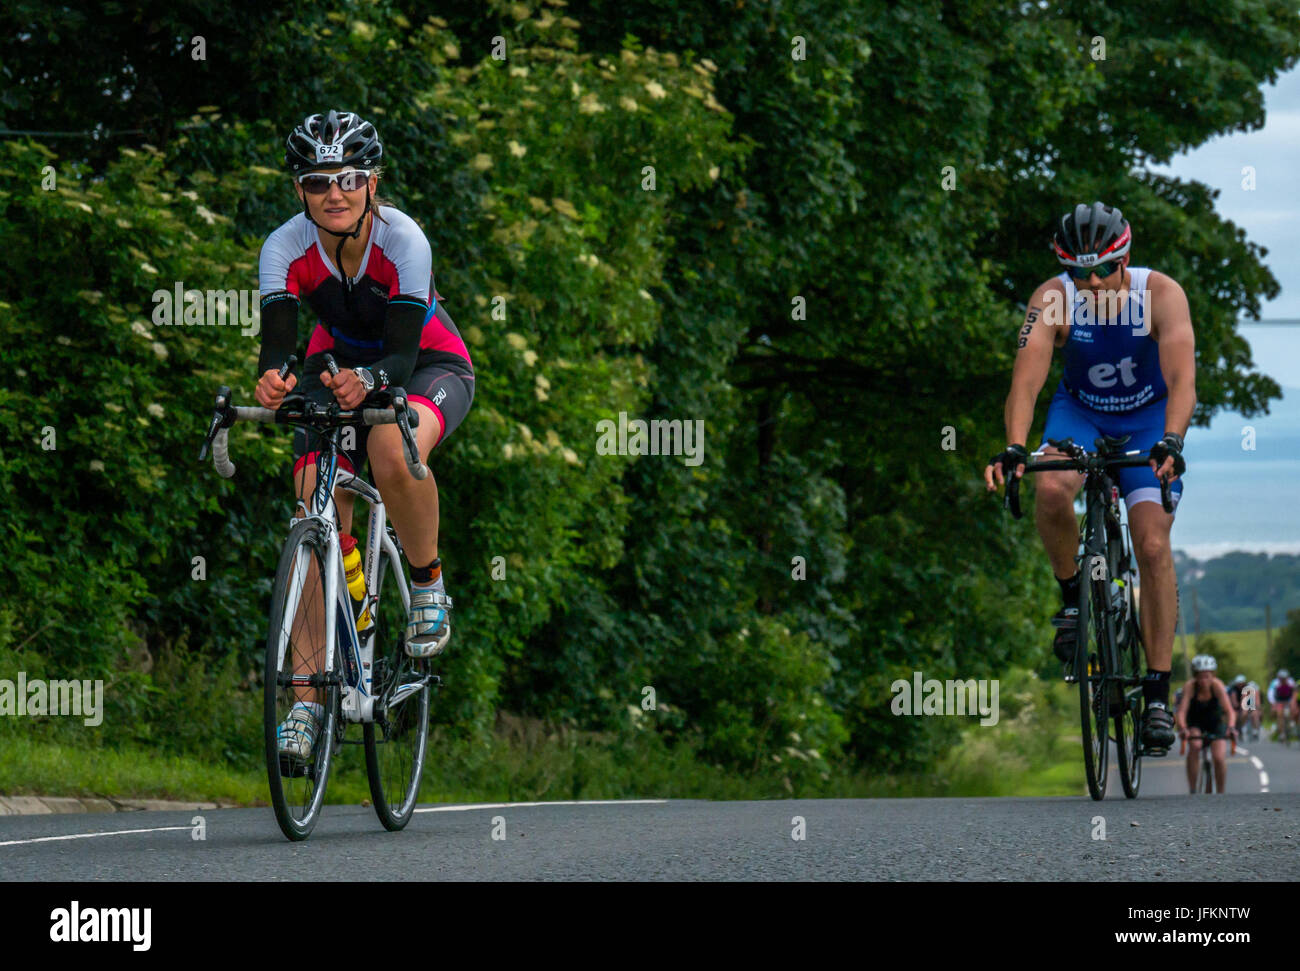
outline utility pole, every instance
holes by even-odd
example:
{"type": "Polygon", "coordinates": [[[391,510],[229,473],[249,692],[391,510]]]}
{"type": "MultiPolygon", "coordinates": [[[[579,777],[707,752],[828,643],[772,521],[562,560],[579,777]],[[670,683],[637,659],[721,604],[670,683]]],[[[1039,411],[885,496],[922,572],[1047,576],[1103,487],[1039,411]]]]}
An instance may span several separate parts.
{"type": "Polygon", "coordinates": [[[1265,619],[1266,625],[1265,629],[1266,637],[1266,660],[1271,653],[1271,604],[1266,601],[1265,608],[1265,619]]]}

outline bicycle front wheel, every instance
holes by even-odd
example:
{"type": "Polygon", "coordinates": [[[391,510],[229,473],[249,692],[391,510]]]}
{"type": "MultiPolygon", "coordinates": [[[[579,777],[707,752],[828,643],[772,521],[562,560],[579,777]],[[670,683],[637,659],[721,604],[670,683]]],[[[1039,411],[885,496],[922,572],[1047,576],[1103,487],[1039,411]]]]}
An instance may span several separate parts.
{"type": "Polygon", "coordinates": [[[409,586],[399,558],[396,568],[386,555],[379,558],[378,608],[373,619],[375,720],[363,725],[367,773],[374,808],[383,826],[390,831],[402,830],[409,821],[417,803],[427,747],[432,674],[430,660],[411,658],[405,652],[405,632],[409,602],[409,586]]]}
{"type": "Polygon", "coordinates": [[[1103,800],[1106,791],[1108,768],[1109,687],[1106,681],[1105,582],[1090,580],[1090,569],[1085,562],[1085,573],[1081,578],[1077,641],[1075,655],[1075,676],[1079,688],[1082,743],[1088,789],[1093,800],[1103,800]]]}
{"type": "Polygon", "coordinates": [[[303,519],[292,525],[275,577],[265,661],[264,692],[264,735],[269,788],[277,823],[288,840],[306,840],[319,818],[331,765],[339,714],[340,682],[337,670],[326,670],[324,565],[327,540],[323,527],[314,519],[303,519]],[[289,716],[302,704],[318,706],[314,734],[289,716]]]}

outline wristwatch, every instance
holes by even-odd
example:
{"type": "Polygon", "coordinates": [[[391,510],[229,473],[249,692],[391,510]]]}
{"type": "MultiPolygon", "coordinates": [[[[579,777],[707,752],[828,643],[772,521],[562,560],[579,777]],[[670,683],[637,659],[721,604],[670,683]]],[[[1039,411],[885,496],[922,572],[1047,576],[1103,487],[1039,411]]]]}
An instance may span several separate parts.
{"type": "Polygon", "coordinates": [[[353,369],[368,396],[375,388],[375,380],[368,368],[361,367],[353,369]]]}

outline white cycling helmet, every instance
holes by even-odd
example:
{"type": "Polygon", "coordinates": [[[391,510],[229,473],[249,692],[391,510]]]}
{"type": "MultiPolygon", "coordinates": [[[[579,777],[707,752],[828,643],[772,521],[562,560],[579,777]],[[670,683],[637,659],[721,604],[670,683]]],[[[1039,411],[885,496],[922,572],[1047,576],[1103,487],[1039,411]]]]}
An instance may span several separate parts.
{"type": "Polygon", "coordinates": [[[1233,683],[1236,684],[1245,684],[1247,680],[1245,674],[1239,674],[1234,678],[1233,683]]]}
{"type": "Polygon", "coordinates": [[[1217,670],[1217,663],[1214,657],[1207,654],[1201,654],[1196,656],[1192,660],[1192,664],[1193,670],[1197,672],[1204,671],[1213,671],[1217,670]]]}
{"type": "Polygon", "coordinates": [[[1279,669],[1277,676],[1280,679],[1284,679],[1289,678],[1289,672],[1285,669],[1279,669]]]}

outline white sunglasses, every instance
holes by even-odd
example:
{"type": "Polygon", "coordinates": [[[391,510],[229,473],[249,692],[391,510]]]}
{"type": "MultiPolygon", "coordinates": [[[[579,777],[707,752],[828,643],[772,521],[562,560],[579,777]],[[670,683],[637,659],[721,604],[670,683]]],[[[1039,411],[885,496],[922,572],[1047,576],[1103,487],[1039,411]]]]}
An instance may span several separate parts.
{"type": "Polygon", "coordinates": [[[306,192],[313,195],[319,195],[328,192],[330,184],[337,181],[341,190],[345,192],[355,191],[368,182],[370,173],[362,170],[349,169],[336,173],[330,174],[310,173],[299,176],[298,181],[306,192]]]}

